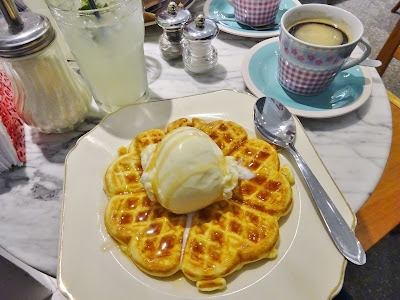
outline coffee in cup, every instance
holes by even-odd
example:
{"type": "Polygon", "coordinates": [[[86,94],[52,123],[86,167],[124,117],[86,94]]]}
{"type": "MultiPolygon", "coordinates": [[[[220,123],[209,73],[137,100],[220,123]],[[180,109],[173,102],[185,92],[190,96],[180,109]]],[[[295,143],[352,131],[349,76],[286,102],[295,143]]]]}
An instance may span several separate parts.
{"type": "Polygon", "coordinates": [[[347,44],[351,40],[350,36],[345,29],[340,28],[337,24],[334,24],[325,19],[309,19],[300,21],[289,27],[288,32],[295,37],[300,40],[314,45],[325,46],[335,46],[347,44]]]}
{"type": "Polygon", "coordinates": [[[324,91],[334,79],[339,72],[356,65],[368,57],[371,51],[368,40],[363,37],[363,26],[360,20],[350,13],[337,7],[319,4],[306,4],[291,9],[285,12],[281,19],[281,30],[279,38],[278,67],[278,80],[282,87],[288,91],[296,94],[305,96],[318,94],[324,91]],[[348,58],[359,42],[364,44],[365,48],[361,56],[357,58],[348,58]]]}

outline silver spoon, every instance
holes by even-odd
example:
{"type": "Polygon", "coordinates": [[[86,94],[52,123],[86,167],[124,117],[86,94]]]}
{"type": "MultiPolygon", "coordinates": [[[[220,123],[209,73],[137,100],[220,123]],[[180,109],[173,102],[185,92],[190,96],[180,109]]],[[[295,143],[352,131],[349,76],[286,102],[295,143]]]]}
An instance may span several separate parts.
{"type": "Polygon", "coordinates": [[[296,126],[293,117],[286,107],[274,99],[267,97],[262,97],[255,102],[254,109],[254,122],[257,129],[266,140],[286,149],[292,154],[304,178],[329,233],[336,246],[346,259],[358,265],[362,265],[366,263],[366,255],[360,243],[339,212],[310,169],[295,148],[293,144],[296,133],[296,126]]]}
{"type": "Polygon", "coordinates": [[[246,27],[248,27],[254,30],[260,31],[267,30],[275,28],[280,24],[276,23],[273,23],[265,25],[257,26],[248,25],[248,24],[240,22],[234,19],[224,18],[211,18],[211,20],[212,20],[219,23],[222,22],[235,22],[242,25],[246,27]]]}

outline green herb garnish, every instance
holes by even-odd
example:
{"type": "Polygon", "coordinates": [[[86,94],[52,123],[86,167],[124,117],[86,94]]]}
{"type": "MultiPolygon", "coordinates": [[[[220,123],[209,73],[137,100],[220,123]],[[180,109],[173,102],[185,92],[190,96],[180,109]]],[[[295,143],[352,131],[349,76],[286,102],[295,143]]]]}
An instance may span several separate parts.
{"type": "MultiPolygon", "coordinates": [[[[82,4],[84,4],[78,9],[81,10],[90,10],[92,9],[90,5],[88,0],[82,0],[82,4]]],[[[104,8],[108,7],[108,4],[107,3],[103,5],[96,3],[96,2],[95,0],[96,7],[99,8],[104,8]]]]}

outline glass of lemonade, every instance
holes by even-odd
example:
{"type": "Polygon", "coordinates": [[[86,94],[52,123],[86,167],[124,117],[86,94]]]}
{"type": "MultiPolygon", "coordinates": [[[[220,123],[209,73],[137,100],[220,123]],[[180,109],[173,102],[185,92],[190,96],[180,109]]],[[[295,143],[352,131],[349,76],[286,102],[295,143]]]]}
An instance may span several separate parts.
{"type": "Polygon", "coordinates": [[[143,9],[141,0],[95,0],[97,8],[92,10],[87,0],[45,0],[79,67],[82,75],[89,86],[96,102],[104,111],[111,112],[124,105],[146,100],[148,96],[148,86],[143,46],[144,40],[144,32],[143,9]]]}

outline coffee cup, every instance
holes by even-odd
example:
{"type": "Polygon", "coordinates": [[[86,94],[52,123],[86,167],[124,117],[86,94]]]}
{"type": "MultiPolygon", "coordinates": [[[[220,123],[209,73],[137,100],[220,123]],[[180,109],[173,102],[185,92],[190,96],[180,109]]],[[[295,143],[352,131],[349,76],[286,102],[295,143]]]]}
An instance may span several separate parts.
{"type": "Polygon", "coordinates": [[[262,26],[270,24],[274,22],[276,18],[281,0],[227,0],[227,2],[233,6],[234,10],[235,20],[239,23],[252,26],[262,26]]]}
{"type": "Polygon", "coordinates": [[[279,38],[278,67],[278,80],[282,87],[288,91],[296,94],[306,96],[319,94],[325,90],[339,72],[354,66],[367,58],[371,51],[371,47],[368,41],[363,35],[363,26],[360,20],[352,14],[342,9],[328,5],[316,4],[308,4],[293,8],[285,12],[281,19],[281,30],[279,38]],[[364,50],[358,58],[349,58],[358,43],[364,44],[364,50]]]}

